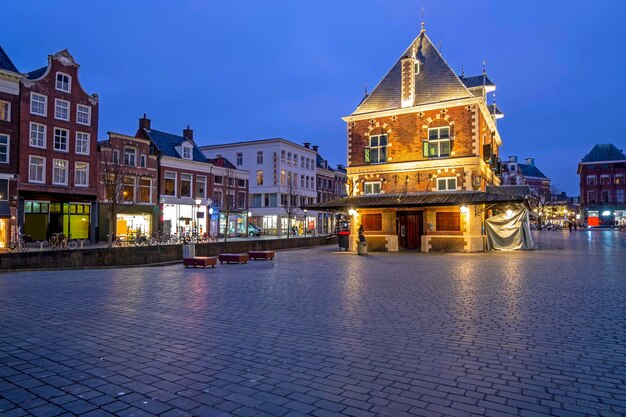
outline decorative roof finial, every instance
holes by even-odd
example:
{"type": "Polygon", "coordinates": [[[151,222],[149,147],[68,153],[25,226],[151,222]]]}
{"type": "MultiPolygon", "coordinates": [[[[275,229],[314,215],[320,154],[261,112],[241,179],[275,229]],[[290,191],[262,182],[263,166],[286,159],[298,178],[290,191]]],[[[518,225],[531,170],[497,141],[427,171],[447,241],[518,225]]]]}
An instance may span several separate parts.
{"type": "Polygon", "coordinates": [[[442,56],[443,54],[442,49],[442,45],[443,41],[441,39],[439,42],[439,52],[442,56]]]}
{"type": "Polygon", "coordinates": [[[364,84],[364,96],[367,97],[369,95],[368,92],[367,84],[364,84]]]}
{"type": "Polygon", "coordinates": [[[424,7],[422,7],[421,14],[421,32],[425,32],[424,12],[424,7]]]}
{"type": "Polygon", "coordinates": [[[464,66],[462,63],[461,78],[465,77],[464,76],[464,66]]]}
{"type": "Polygon", "coordinates": [[[487,74],[486,73],[486,60],[483,60],[482,65],[483,71],[483,75],[487,74]]]}

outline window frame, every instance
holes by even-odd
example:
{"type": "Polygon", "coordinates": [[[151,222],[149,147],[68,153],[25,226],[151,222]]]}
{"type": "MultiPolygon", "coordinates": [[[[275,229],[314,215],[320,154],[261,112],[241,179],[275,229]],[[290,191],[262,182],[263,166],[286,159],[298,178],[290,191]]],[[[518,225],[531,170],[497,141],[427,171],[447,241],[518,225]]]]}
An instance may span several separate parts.
{"type": "Polygon", "coordinates": [[[124,161],[123,165],[128,166],[132,166],[137,167],[137,155],[138,151],[136,147],[128,146],[124,146],[124,161]],[[127,156],[132,156],[133,162],[132,164],[128,162],[130,162],[130,157],[127,162],[127,156]],[[131,152],[127,153],[127,151],[132,151],[132,155],[131,152]]]}
{"type": "Polygon", "coordinates": [[[70,110],[71,106],[71,103],[67,100],[56,98],[55,97],[54,115],[54,119],[69,122],[71,118],[70,110]],[[65,118],[61,117],[59,117],[58,112],[59,108],[63,109],[63,107],[58,107],[61,103],[65,105],[65,109],[67,113],[65,118]]]}
{"type": "Polygon", "coordinates": [[[223,192],[222,190],[214,190],[213,193],[213,198],[212,203],[213,207],[218,208],[222,208],[223,192]],[[215,197],[219,194],[219,198],[215,197]]]}
{"type": "Polygon", "coordinates": [[[256,175],[256,185],[263,185],[264,183],[264,174],[263,170],[257,170],[256,175]]]}
{"type": "Polygon", "coordinates": [[[194,181],[193,174],[189,173],[181,173],[180,176],[180,186],[181,184],[180,193],[180,197],[191,198],[193,195],[193,183],[194,181]],[[188,182],[189,186],[188,195],[183,195],[184,186],[182,185],[186,182],[188,182]]]}
{"type": "Polygon", "coordinates": [[[139,158],[139,167],[142,168],[147,168],[147,155],[142,153],[139,158]]]}
{"type": "Polygon", "coordinates": [[[119,164],[120,157],[120,153],[118,149],[114,149],[112,152],[112,163],[115,164],[119,164]]]}
{"type": "Polygon", "coordinates": [[[153,182],[151,178],[141,177],[139,179],[139,202],[142,203],[146,203],[151,204],[152,202],[153,182]],[[148,190],[148,201],[143,201],[142,197],[143,193],[143,190],[147,188],[148,190]],[[145,181],[148,181],[148,186],[146,186],[142,183],[145,181]]]}
{"type": "Polygon", "coordinates": [[[194,194],[195,198],[199,198],[202,199],[206,198],[207,186],[207,177],[203,175],[195,175],[195,179],[194,184],[195,184],[194,191],[193,195],[194,194]],[[202,186],[203,191],[200,196],[198,193],[198,188],[199,190],[198,184],[202,184],[203,188],[202,186]]]}
{"type": "MultiPolygon", "coordinates": [[[[6,138],[6,144],[4,144],[0,142],[0,147],[5,146],[6,146],[5,159],[4,161],[0,160],[0,164],[9,164],[10,162],[10,135],[5,133],[0,133],[0,138],[6,138]]],[[[0,156],[4,154],[0,153],[0,156]]]]}
{"type": "Polygon", "coordinates": [[[90,126],[91,124],[91,106],[86,105],[78,103],[77,102],[76,111],[76,123],[83,125],[90,126]],[[83,107],[87,109],[87,122],[85,123],[80,121],[79,117],[81,114],[80,108],[83,107]]]}
{"type": "Polygon", "coordinates": [[[75,153],[79,155],[90,155],[90,143],[91,137],[90,133],[77,131],[75,135],[75,153]],[[79,135],[84,135],[86,138],[86,146],[84,147],[85,151],[83,152],[81,148],[79,151],[79,135]]]}
{"type": "Polygon", "coordinates": [[[71,75],[68,74],[63,72],[57,71],[55,75],[55,90],[67,93],[71,93],[71,83],[72,79],[71,75]],[[59,75],[67,77],[67,89],[59,88],[59,75]]]}
{"type": "Polygon", "coordinates": [[[369,195],[380,194],[380,193],[382,189],[382,185],[381,181],[366,181],[363,186],[363,191],[364,195],[369,195]],[[368,186],[371,187],[369,193],[368,190],[368,186]],[[373,190],[376,188],[377,185],[378,191],[373,190]]]}
{"type": "Polygon", "coordinates": [[[388,157],[389,137],[388,133],[382,133],[378,134],[369,136],[368,141],[368,145],[365,149],[365,162],[369,164],[380,164],[388,162],[388,157]],[[373,152],[371,151],[376,151],[376,161],[372,156],[373,152]],[[383,137],[386,143],[383,145],[380,144],[383,137]],[[381,155],[384,150],[384,159],[381,159],[381,155]],[[374,146],[373,141],[376,140],[376,144],[374,146]]]}
{"type": "Polygon", "coordinates": [[[595,186],[598,184],[597,177],[596,175],[587,175],[586,178],[586,185],[589,186],[595,186]]]}
{"type": "Polygon", "coordinates": [[[452,145],[453,139],[451,126],[441,126],[439,127],[428,128],[427,133],[427,139],[423,143],[423,151],[424,157],[429,159],[442,158],[447,158],[451,156],[452,150],[452,145]],[[448,154],[443,154],[441,148],[444,143],[448,143],[448,154]],[[441,137],[441,132],[443,129],[447,129],[448,133],[448,137],[441,137]],[[437,138],[431,138],[431,132],[438,131],[437,138]],[[436,152],[432,152],[435,147],[436,144],[436,152]]]}
{"type": "Polygon", "coordinates": [[[445,177],[437,178],[437,191],[457,191],[458,184],[458,180],[456,176],[454,177],[445,177]],[[454,180],[454,188],[450,188],[449,185],[451,180],[454,180]],[[444,188],[440,188],[441,181],[442,183],[443,181],[445,186],[444,188]]]}
{"type": "Polygon", "coordinates": [[[263,151],[257,151],[257,164],[263,164],[264,162],[264,155],[263,151]]]}
{"type": "Polygon", "coordinates": [[[75,162],[74,183],[75,187],[89,187],[89,163],[80,161],[76,161],[78,162],[75,162]],[[85,169],[85,183],[81,184],[77,182],[79,167],[79,165],[84,165],[85,169]]]}
{"type": "Polygon", "coordinates": [[[0,100],[0,117],[0,121],[11,122],[11,102],[4,100],[0,100]],[[6,112],[3,110],[1,110],[3,105],[6,105],[6,112]],[[4,114],[6,118],[1,117],[4,114]]]}
{"type": "Polygon", "coordinates": [[[41,149],[46,149],[47,147],[47,125],[39,123],[34,122],[30,122],[29,125],[29,147],[31,147],[41,149]],[[32,143],[32,139],[33,139],[32,135],[34,126],[43,128],[43,133],[42,131],[43,136],[42,141],[42,146],[39,146],[32,143]]]}
{"type": "Polygon", "coordinates": [[[243,165],[243,154],[242,152],[238,152],[237,154],[236,152],[236,165],[239,166],[243,165]]]}
{"type": "Polygon", "coordinates": [[[31,92],[30,97],[30,114],[36,115],[44,117],[47,117],[47,109],[48,97],[45,95],[34,92],[31,92]],[[43,106],[43,113],[34,112],[33,109],[33,103],[42,104],[43,106]],[[43,103],[38,101],[33,100],[37,97],[42,97],[43,99],[43,103]]]}
{"type": "Polygon", "coordinates": [[[68,153],[69,151],[69,130],[67,129],[62,128],[54,127],[53,144],[53,150],[56,151],[68,153]],[[61,132],[65,132],[65,138],[66,140],[65,145],[65,149],[64,149],[57,147],[57,131],[61,132]]]}
{"type": "Polygon", "coordinates": [[[192,147],[184,145],[183,144],[181,155],[182,159],[191,160],[193,159],[193,156],[192,147]]]}
{"type": "Polygon", "coordinates": [[[173,171],[164,171],[163,182],[163,195],[166,196],[172,196],[176,197],[177,195],[177,190],[178,186],[177,182],[178,178],[177,172],[173,171]],[[174,187],[173,194],[166,194],[166,189],[165,185],[167,180],[173,180],[174,182],[174,187]],[[168,174],[172,174],[174,176],[172,177],[168,178],[168,174]]]}
{"type": "Polygon", "coordinates": [[[46,180],[46,157],[44,157],[36,155],[29,155],[29,169],[28,182],[30,183],[45,184],[46,180]],[[31,175],[32,173],[33,162],[32,164],[33,159],[39,159],[42,161],[42,165],[37,165],[41,167],[41,180],[34,180],[31,175]]]}
{"type": "Polygon", "coordinates": [[[69,173],[69,161],[63,159],[53,158],[51,183],[54,185],[59,185],[66,186],[68,185],[69,173]],[[63,162],[64,164],[64,181],[59,183],[56,179],[56,174],[57,168],[56,163],[58,162],[63,162]]]}
{"type": "Polygon", "coordinates": [[[457,211],[457,212],[446,211],[444,212],[436,212],[435,217],[435,230],[445,232],[461,232],[462,230],[461,213],[457,211]],[[443,214],[447,217],[444,222],[443,214]],[[452,221],[449,220],[452,219],[452,221]]]}

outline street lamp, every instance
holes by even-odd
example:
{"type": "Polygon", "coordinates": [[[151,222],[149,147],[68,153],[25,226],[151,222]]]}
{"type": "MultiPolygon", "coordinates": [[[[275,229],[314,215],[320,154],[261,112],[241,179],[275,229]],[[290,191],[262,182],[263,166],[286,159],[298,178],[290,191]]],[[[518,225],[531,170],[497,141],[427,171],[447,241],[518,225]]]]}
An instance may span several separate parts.
{"type": "Polygon", "coordinates": [[[196,208],[196,217],[195,222],[196,234],[200,235],[199,218],[199,211],[202,201],[201,199],[197,199],[195,200],[196,208]]]}

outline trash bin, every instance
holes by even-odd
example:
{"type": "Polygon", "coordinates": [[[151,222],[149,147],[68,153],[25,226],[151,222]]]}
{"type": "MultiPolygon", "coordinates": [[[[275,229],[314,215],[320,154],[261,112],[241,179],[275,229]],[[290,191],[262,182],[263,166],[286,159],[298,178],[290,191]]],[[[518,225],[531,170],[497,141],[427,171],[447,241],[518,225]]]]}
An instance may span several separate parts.
{"type": "Polygon", "coordinates": [[[183,244],[183,259],[194,258],[195,256],[195,244],[193,243],[189,243],[187,244],[183,244]]]}
{"type": "Polygon", "coordinates": [[[358,244],[357,251],[358,255],[367,255],[367,245],[366,241],[362,240],[364,241],[359,241],[358,244]]]}
{"type": "Polygon", "coordinates": [[[339,250],[343,249],[347,251],[349,248],[349,242],[350,232],[346,231],[342,231],[338,233],[338,240],[339,250]]]}

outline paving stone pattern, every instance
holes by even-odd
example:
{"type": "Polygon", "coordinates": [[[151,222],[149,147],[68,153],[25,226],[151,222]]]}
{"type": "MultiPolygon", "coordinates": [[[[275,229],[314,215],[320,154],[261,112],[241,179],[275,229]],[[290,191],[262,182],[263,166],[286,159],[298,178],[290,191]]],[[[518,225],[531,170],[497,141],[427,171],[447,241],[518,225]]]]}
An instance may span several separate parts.
{"type": "Polygon", "coordinates": [[[580,231],[571,235],[567,232],[541,232],[539,243],[543,250],[524,253],[457,254],[377,253],[363,258],[328,247],[280,252],[275,260],[187,271],[180,265],[152,268],[0,274],[0,415],[48,417],[76,415],[92,417],[117,416],[306,416],[504,416],[623,416],[626,409],[626,233],[580,231]]]}

